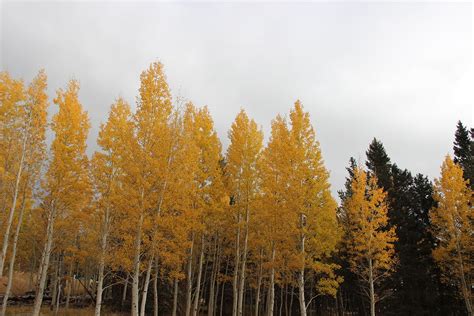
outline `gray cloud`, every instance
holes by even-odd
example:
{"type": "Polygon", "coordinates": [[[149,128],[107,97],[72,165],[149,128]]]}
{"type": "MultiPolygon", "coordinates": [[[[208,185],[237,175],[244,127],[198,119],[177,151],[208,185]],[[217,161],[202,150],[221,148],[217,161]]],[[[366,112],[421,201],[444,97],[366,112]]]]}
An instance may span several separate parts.
{"type": "Polygon", "coordinates": [[[160,59],[164,64],[173,94],[191,100],[196,104],[209,106],[224,147],[228,145],[227,132],[234,117],[242,106],[263,127],[267,138],[271,119],[279,113],[286,114],[298,97],[311,114],[335,191],[343,186],[346,165],[350,156],[364,161],[366,148],[373,137],[381,139],[393,161],[403,168],[436,177],[444,154],[451,152],[455,123],[460,119],[473,126],[472,9],[471,3],[351,3],[261,4],[241,3],[209,4],[185,3],[79,2],[67,3],[41,2],[3,2],[1,10],[1,69],[29,81],[40,68],[45,68],[49,77],[49,92],[52,99],[57,88],[65,86],[68,79],[75,78],[81,82],[80,98],[91,119],[92,127],[89,142],[90,153],[96,148],[95,141],[100,123],[106,121],[109,105],[120,95],[134,105],[139,83],[139,74],[153,61],[160,59]]]}

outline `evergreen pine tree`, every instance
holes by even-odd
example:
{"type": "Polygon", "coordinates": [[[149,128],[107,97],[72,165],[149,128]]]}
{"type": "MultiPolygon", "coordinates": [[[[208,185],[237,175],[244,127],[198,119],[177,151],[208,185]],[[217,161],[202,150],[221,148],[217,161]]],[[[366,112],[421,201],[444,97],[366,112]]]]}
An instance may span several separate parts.
{"type": "Polygon", "coordinates": [[[472,128],[470,131],[463,125],[461,121],[458,121],[456,130],[455,135],[455,139],[453,148],[454,150],[454,162],[460,165],[463,170],[464,178],[469,181],[470,188],[474,190],[474,131],[472,128]]]}
{"type": "Polygon", "coordinates": [[[374,138],[369,146],[369,148],[366,152],[367,159],[366,164],[368,170],[376,176],[378,180],[378,186],[382,188],[387,192],[389,192],[392,186],[391,175],[391,166],[390,159],[386,152],[382,142],[374,138]]]}

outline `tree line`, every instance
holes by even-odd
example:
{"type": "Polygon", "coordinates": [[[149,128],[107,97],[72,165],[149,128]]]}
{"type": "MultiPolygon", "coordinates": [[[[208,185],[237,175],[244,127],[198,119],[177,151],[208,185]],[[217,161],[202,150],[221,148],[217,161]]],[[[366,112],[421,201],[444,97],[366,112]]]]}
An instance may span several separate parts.
{"type": "Polygon", "coordinates": [[[454,144],[454,160],[448,155],[442,164],[440,176],[433,183],[424,175],[412,173],[392,163],[381,142],[374,138],[367,151],[365,166],[351,157],[344,189],[339,192],[340,203],[332,196],[329,179],[315,131],[300,101],[295,102],[288,115],[279,115],[271,121],[271,136],[266,144],[260,126],[242,110],[237,114],[228,133],[230,144],[224,154],[209,109],[173,99],[161,63],[155,61],[141,75],[135,112],[125,99],[119,98],[111,105],[107,121],[101,125],[97,140],[98,150],[89,158],[86,154],[86,142],[90,126],[89,119],[79,100],[79,83],[72,79],[64,89],[58,90],[53,101],[57,111],[48,122],[47,76],[43,70],[28,85],[4,72],[0,73],[0,183],[1,231],[0,276],[7,275],[1,314],[5,314],[16,271],[28,272],[36,284],[32,315],[39,315],[45,294],[51,297],[51,308],[69,307],[72,281],[79,280],[85,286],[96,315],[100,315],[103,306],[130,311],[131,315],[355,315],[473,315],[472,304],[474,236],[473,232],[474,132],[458,122],[454,144]],[[49,128],[55,135],[47,147],[46,134],[49,128]]]}

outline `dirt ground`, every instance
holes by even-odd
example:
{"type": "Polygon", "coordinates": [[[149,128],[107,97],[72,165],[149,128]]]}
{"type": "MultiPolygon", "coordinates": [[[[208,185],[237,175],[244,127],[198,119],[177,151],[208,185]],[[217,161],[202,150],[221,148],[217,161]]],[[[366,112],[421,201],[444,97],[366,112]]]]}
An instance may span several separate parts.
{"type": "MultiPolygon", "coordinates": [[[[57,315],[60,316],[87,316],[94,315],[94,309],[92,308],[77,309],[69,308],[68,310],[60,308],[57,315]]],[[[32,306],[14,306],[7,308],[6,316],[28,316],[31,312],[32,306]]],[[[48,308],[43,308],[41,314],[45,316],[52,316],[56,314],[52,311],[48,308]]],[[[123,316],[127,314],[123,314],[108,312],[105,310],[100,314],[107,316],[123,316]]]]}

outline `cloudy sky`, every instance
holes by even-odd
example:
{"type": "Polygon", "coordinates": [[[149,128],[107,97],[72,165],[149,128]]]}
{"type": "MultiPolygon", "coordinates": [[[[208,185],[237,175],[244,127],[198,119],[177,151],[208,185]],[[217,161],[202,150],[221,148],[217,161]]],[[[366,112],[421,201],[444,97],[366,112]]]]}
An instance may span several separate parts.
{"type": "Polygon", "coordinates": [[[139,74],[153,61],[160,60],[164,65],[173,95],[192,101],[197,105],[208,105],[225,149],[228,145],[227,130],[241,107],[263,127],[267,138],[271,120],[279,113],[286,114],[295,100],[299,98],[311,115],[335,191],[343,186],[346,166],[350,155],[363,162],[369,142],[375,137],[382,140],[391,159],[401,167],[436,177],[444,155],[451,152],[454,131],[457,119],[473,127],[474,79],[472,65],[472,3],[384,3],[378,2],[321,3],[187,3],[79,2],[69,3],[33,1],[24,2],[0,0],[1,37],[0,58],[1,69],[29,81],[41,67],[48,73],[50,97],[72,77],[81,82],[80,100],[89,114],[92,125],[89,142],[89,153],[96,148],[95,141],[100,123],[106,120],[110,104],[120,95],[134,105],[139,83],[139,74]]]}

